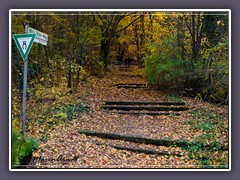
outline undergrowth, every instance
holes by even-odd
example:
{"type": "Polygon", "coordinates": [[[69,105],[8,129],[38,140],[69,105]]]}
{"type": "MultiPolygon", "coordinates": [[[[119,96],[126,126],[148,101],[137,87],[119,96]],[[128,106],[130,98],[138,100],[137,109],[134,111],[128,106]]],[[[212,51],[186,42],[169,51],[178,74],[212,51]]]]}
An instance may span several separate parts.
{"type": "Polygon", "coordinates": [[[12,168],[17,168],[25,163],[28,158],[30,157],[33,151],[38,150],[39,142],[38,142],[31,136],[27,137],[23,137],[15,128],[12,129],[11,146],[12,144],[11,153],[11,164],[12,168]]]}
{"type": "MultiPolygon", "coordinates": [[[[82,113],[91,111],[90,107],[86,104],[84,100],[70,93],[68,93],[69,89],[67,88],[61,88],[54,86],[51,88],[45,88],[41,85],[37,85],[38,88],[33,89],[30,92],[34,98],[30,98],[27,102],[27,109],[26,130],[26,134],[32,135],[39,140],[45,142],[49,140],[48,131],[56,127],[54,126],[63,125],[72,120],[74,116],[78,116],[82,113]],[[35,92],[36,96],[33,96],[35,92]]],[[[14,94],[12,114],[12,126],[19,131],[21,130],[21,100],[20,96],[17,96],[17,92],[13,91],[14,94]]]]}
{"type": "Polygon", "coordinates": [[[188,143],[185,141],[183,142],[182,149],[188,151],[188,159],[196,159],[199,161],[196,165],[202,168],[228,168],[228,128],[227,124],[224,124],[224,118],[228,118],[221,115],[217,115],[212,112],[205,109],[198,109],[200,110],[195,110],[191,112],[192,116],[191,120],[184,121],[184,124],[188,124],[193,131],[196,132],[196,135],[190,143],[188,143]],[[222,137],[224,140],[223,142],[222,137]]]}

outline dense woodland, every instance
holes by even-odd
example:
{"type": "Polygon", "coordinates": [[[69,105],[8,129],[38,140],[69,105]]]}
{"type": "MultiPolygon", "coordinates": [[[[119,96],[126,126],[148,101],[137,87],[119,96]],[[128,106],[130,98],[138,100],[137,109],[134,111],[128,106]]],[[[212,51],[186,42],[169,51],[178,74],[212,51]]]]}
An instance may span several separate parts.
{"type": "MultiPolygon", "coordinates": [[[[26,22],[31,27],[47,34],[49,39],[47,46],[34,43],[28,58],[28,85],[27,132],[34,135],[34,122],[41,124],[43,120],[47,118],[47,107],[53,110],[60,100],[62,104],[66,99],[73,104],[71,97],[77,94],[78,98],[84,98],[82,86],[90,81],[90,77],[96,78],[96,84],[101,82],[105,77],[112,77],[108,75],[115,72],[115,66],[137,66],[140,72],[154,91],[178,96],[191,98],[203,102],[220,105],[228,105],[229,99],[229,17],[227,12],[69,12],[12,12],[12,34],[23,34],[26,22]]],[[[23,83],[23,61],[13,40],[12,41],[12,118],[13,126],[20,130],[21,118],[21,107],[23,83]]],[[[63,109],[67,110],[66,114],[58,112],[54,117],[69,119],[69,108],[66,104],[63,109]]],[[[39,137],[42,142],[46,142],[49,138],[45,128],[40,128],[42,134],[39,137]]],[[[75,110],[80,107],[74,106],[75,110]]]]}
{"type": "MultiPolygon", "coordinates": [[[[147,78],[150,83],[160,89],[171,90],[179,92],[187,96],[196,97],[210,102],[221,103],[228,103],[228,33],[228,15],[223,12],[194,12],[178,13],[170,12],[166,13],[148,12],[79,12],[71,12],[55,13],[43,12],[41,13],[31,13],[24,15],[13,15],[12,24],[12,34],[24,33],[24,24],[27,23],[32,27],[49,35],[49,42],[47,46],[43,46],[35,43],[29,57],[29,80],[30,84],[35,85],[46,84],[50,87],[58,85],[62,87],[67,87],[76,92],[77,86],[83,74],[88,73],[99,76],[104,76],[105,71],[111,71],[113,64],[117,61],[124,61],[124,59],[130,58],[135,61],[144,69],[147,78]],[[40,80],[46,81],[46,83],[40,82],[40,80]]],[[[13,88],[22,89],[23,63],[13,42],[12,71],[13,88]]]]}

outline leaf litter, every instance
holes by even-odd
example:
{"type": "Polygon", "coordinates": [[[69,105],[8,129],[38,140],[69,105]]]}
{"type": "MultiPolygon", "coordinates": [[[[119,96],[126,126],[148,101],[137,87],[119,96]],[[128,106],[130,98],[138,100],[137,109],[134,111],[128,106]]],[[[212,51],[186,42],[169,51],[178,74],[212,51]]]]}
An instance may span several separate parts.
{"type": "MultiPolygon", "coordinates": [[[[146,83],[145,79],[138,76],[124,76],[125,73],[129,75],[129,72],[122,72],[116,69],[114,72],[108,73],[105,77],[101,78],[92,76],[88,77],[88,81],[79,85],[79,92],[74,95],[80,96],[85,98],[92,111],[83,113],[73,117],[71,121],[66,121],[66,123],[55,126],[52,130],[48,132],[49,138],[48,142],[42,142],[38,151],[34,153],[29,167],[38,168],[197,168],[201,167],[198,159],[194,159],[188,158],[188,152],[178,147],[172,147],[158,146],[128,142],[121,140],[113,140],[88,136],[77,133],[78,129],[90,130],[104,132],[111,132],[123,134],[128,134],[145,137],[162,139],[185,140],[189,142],[193,141],[197,137],[205,133],[202,129],[192,128],[191,124],[196,124],[204,118],[198,117],[200,108],[202,115],[211,111],[213,119],[218,122],[217,127],[214,131],[215,138],[223,144],[228,144],[228,111],[227,107],[212,105],[208,103],[193,99],[181,97],[188,105],[189,110],[181,112],[181,116],[159,116],[118,114],[105,111],[101,108],[105,101],[152,101],[156,102],[164,100],[165,96],[163,92],[152,89],[132,89],[116,88],[114,85],[118,83],[146,83]],[[129,147],[156,150],[154,151],[178,152],[184,156],[180,157],[174,156],[167,156],[151,155],[123,150],[117,150],[107,144],[114,144],[129,147]],[[103,144],[98,146],[96,142],[103,144]]],[[[226,151],[220,155],[227,156],[226,151]]]]}

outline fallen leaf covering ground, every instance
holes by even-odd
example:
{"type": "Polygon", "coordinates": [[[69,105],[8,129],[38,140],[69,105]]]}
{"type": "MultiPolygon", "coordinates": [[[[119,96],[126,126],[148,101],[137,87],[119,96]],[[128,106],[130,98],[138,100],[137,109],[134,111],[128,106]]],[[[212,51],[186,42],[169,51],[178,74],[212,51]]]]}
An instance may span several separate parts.
{"type": "MultiPolygon", "coordinates": [[[[228,145],[228,107],[224,106],[212,105],[208,103],[197,100],[184,97],[178,97],[184,100],[189,108],[187,111],[180,112],[181,116],[167,116],[163,115],[159,116],[118,114],[111,111],[100,109],[105,101],[151,101],[178,100],[178,98],[168,96],[160,91],[152,89],[132,89],[116,88],[115,84],[122,83],[147,83],[144,77],[139,69],[133,67],[131,71],[122,71],[116,68],[101,78],[90,76],[87,78],[87,82],[79,85],[78,91],[74,96],[79,102],[83,101],[90,106],[91,111],[83,113],[73,117],[71,121],[54,126],[46,132],[48,140],[41,142],[39,150],[34,153],[28,168],[203,168],[205,164],[201,158],[204,155],[199,152],[199,157],[195,157],[196,153],[199,149],[193,150],[193,157],[189,158],[189,151],[184,150],[180,147],[170,147],[141,144],[119,140],[112,140],[87,136],[76,132],[80,129],[104,132],[110,132],[162,139],[184,140],[190,142],[199,137],[210,136],[210,138],[204,139],[205,144],[210,144],[216,141],[223,145],[228,145]],[[118,150],[108,145],[110,144],[121,145],[121,146],[156,150],[156,151],[179,152],[184,156],[179,157],[175,156],[170,156],[150,155],[122,150],[118,150]],[[96,142],[103,144],[99,146],[96,142]]],[[[207,159],[211,162],[209,167],[227,167],[228,161],[228,151],[216,151],[208,151],[213,156],[207,159]]]]}

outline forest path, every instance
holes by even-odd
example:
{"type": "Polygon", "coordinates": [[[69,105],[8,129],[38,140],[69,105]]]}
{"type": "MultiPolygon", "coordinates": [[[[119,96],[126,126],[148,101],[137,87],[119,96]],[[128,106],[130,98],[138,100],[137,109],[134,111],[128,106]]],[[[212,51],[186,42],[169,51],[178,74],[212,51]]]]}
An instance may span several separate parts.
{"type": "MultiPolygon", "coordinates": [[[[94,113],[90,114],[86,114],[80,118],[80,125],[81,129],[109,132],[126,133],[134,135],[140,135],[146,137],[162,138],[181,139],[187,139],[192,136],[191,132],[186,130],[186,126],[181,123],[185,120],[185,116],[189,114],[183,111],[178,113],[182,116],[177,117],[173,116],[154,116],[144,115],[137,116],[129,114],[134,111],[129,111],[130,113],[122,114],[118,114],[116,110],[110,111],[101,108],[105,106],[106,101],[109,102],[115,101],[120,102],[158,102],[169,101],[168,96],[150,88],[117,88],[116,85],[121,84],[147,84],[146,80],[141,71],[136,67],[131,68],[124,68],[124,71],[117,68],[105,77],[101,79],[96,77],[90,80],[81,90],[85,95],[94,113]],[[90,117],[91,121],[88,121],[90,117]]],[[[174,97],[170,97],[171,101],[179,101],[181,100],[174,97]]],[[[135,105],[134,108],[140,108],[143,106],[135,105]]],[[[153,105],[147,105],[148,108],[153,105]]],[[[123,107],[129,107],[128,105],[123,107]]]]}
{"type": "MultiPolygon", "coordinates": [[[[35,167],[44,168],[48,167],[55,168],[192,168],[196,167],[197,160],[187,158],[187,152],[178,147],[156,145],[126,141],[119,139],[109,139],[92,136],[88,136],[84,134],[80,134],[78,130],[85,130],[104,133],[113,133],[123,135],[128,135],[155,139],[182,140],[190,141],[202,132],[192,131],[189,124],[183,123],[192,118],[188,111],[181,111],[179,116],[162,115],[158,116],[122,114],[107,111],[102,108],[106,101],[129,101],[156,102],[176,99],[177,98],[167,96],[158,91],[149,88],[117,88],[115,84],[146,84],[146,79],[142,74],[141,70],[136,67],[131,68],[116,68],[107,74],[103,78],[93,77],[89,77],[87,83],[84,83],[79,86],[79,96],[81,100],[85,100],[91,108],[92,112],[82,114],[66,124],[53,130],[49,135],[50,140],[40,146],[43,150],[34,154],[35,157],[40,157],[45,160],[40,161],[33,158],[31,164],[35,167]],[[166,152],[169,154],[161,155],[128,151],[127,148],[148,150],[160,153],[166,152]],[[117,147],[126,147],[121,150],[117,147]],[[179,154],[182,156],[177,156],[173,154],[179,154]]],[[[198,106],[202,106],[202,104],[196,104],[196,102],[186,99],[189,109],[194,109],[198,106]]]]}

